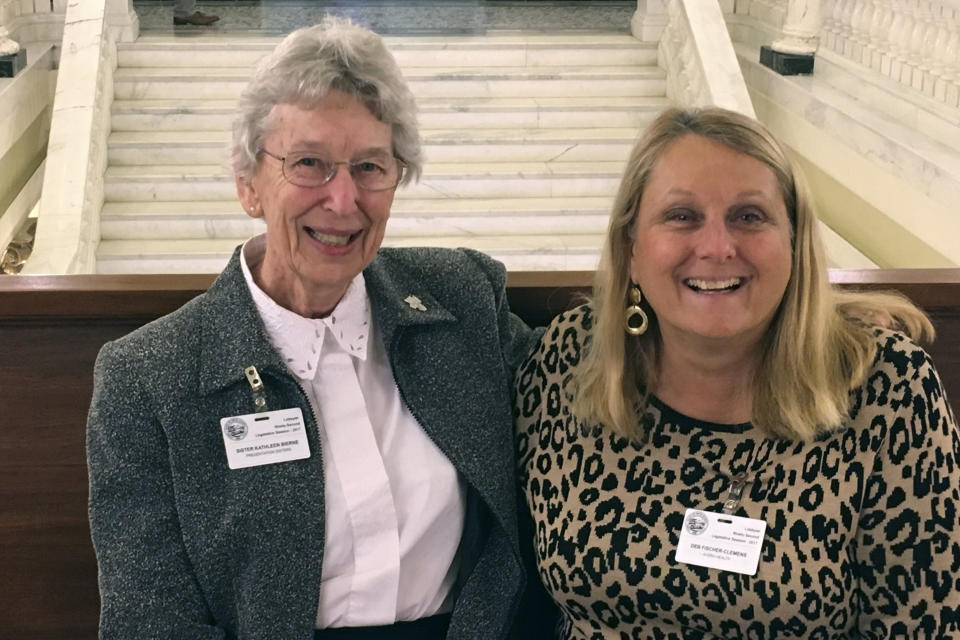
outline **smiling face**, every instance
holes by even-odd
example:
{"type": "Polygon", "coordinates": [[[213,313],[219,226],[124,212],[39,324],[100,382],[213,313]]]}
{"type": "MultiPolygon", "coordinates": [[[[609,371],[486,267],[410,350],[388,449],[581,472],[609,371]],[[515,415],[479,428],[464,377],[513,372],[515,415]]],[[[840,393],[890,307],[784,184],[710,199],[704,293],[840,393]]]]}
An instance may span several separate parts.
{"type": "Polygon", "coordinates": [[[784,295],[791,273],[791,226],[777,180],[769,167],[759,160],[703,136],[688,134],[669,144],[657,162],[644,189],[635,222],[635,231],[630,260],[630,274],[656,315],[665,347],[683,341],[692,346],[724,343],[757,349],[784,295]]]}
{"type": "MultiPolygon", "coordinates": [[[[315,317],[328,314],[340,300],[352,279],[370,263],[381,245],[395,190],[372,192],[358,189],[345,165],[339,165],[336,175],[325,185],[307,188],[293,185],[284,178],[281,161],[261,153],[256,172],[249,180],[237,177],[237,191],[245,210],[253,217],[264,217],[267,225],[266,254],[255,277],[259,285],[279,304],[304,316],[315,317]]],[[[265,137],[262,149],[280,157],[306,152],[337,162],[350,162],[377,156],[393,156],[391,127],[375,118],[366,107],[344,93],[332,90],[316,108],[306,109],[287,103],[276,105],[271,112],[269,133],[265,137]]]]}

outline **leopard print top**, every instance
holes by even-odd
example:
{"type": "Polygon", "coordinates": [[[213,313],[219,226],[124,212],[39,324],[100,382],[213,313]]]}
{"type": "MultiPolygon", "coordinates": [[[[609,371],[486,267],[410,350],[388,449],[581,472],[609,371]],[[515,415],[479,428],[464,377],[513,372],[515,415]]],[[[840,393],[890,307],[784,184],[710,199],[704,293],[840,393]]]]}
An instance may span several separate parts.
{"type": "Polygon", "coordinates": [[[765,437],[748,425],[711,424],[686,417],[654,399],[643,424],[644,443],[629,441],[606,430],[586,428],[571,415],[568,385],[577,368],[592,321],[589,305],[559,315],[517,374],[517,441],[520,478],[533,524],[533,551],[541,583],[560,609],[559,637],[566,639],[721,639],[960,638],[960,434],[931,361],[924,351],[899,333],[877,329],[877,355],[865,384],[853,391],[848,425],[810,444],[765,437]],[[768,524],[756,576],[719,571],[676,562],[675,551],[686,508],[720,512],[733,476],[744,473],[752,477],[735,515],[763,519],[768,524]]]}

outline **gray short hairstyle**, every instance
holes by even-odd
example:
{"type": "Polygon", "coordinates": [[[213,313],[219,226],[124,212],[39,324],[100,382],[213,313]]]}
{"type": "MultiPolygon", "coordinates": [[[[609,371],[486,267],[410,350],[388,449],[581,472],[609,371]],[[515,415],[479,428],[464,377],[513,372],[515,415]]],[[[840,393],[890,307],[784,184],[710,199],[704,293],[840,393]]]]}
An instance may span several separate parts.
{"type": "Polygon", "coordinates": [[[320,24],[296,30],[287,36],[257,67],[253,77],[240,96],[233,126],[232,168],[240,178],[249,179],[256,171],[263,142],[271,127],[270,116],[274,105],[288,103],[306,109],[317,106],[332,89],[354,97],[378,119],[391,126],[393,154],[407,165],[402,184],[418,179],[423,168],[415,101],[394,58],[378,35],[345,19],[327,16],[320,24]]]}

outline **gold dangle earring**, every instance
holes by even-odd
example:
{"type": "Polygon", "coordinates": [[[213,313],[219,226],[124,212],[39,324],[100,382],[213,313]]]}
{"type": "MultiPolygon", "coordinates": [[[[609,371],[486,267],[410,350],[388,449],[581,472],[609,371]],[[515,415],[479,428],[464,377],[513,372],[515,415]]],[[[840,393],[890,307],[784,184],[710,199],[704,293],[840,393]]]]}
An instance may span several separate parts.
{"type": "Polygon", "coordinates": [[[631,304],[626,308],[625,315],[625,329],[628,334],[635,336],[643,335],[647,330],[649,325],[647,315],[640,305],[642,299],[640,289],[638,285],[632,284],[629,293],[631,304]]]}

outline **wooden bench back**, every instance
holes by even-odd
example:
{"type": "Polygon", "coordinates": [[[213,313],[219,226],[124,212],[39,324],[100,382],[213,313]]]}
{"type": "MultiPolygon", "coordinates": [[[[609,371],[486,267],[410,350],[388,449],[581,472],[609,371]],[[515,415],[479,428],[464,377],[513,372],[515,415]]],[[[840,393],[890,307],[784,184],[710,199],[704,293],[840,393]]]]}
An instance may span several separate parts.
{"type": "MultiPolygon", "coordinates": [[[[5,637],[38,640],[92,640],[96,635],[99,606],[95,565],[87,522],[87,483],[84,428],[92,387],[92,364],[101,345],[173,310],[208,287],[213,276],[138,275],[134,276],[28,276],[0,277],[0,547],[0,629],[5,637]]],[[[944,270],[837,272],[831,278],[845,286],[898,289],[929,312],[938,330],[939,338],[930,348],[954,404],[960,397],[960,269],[944,270]]],[[[577,303],[577,296],[588,292],[591,273],[511,273],[508,292],[512,308],[530,324],[545,324],[553,315],[577,303]]]]}

